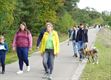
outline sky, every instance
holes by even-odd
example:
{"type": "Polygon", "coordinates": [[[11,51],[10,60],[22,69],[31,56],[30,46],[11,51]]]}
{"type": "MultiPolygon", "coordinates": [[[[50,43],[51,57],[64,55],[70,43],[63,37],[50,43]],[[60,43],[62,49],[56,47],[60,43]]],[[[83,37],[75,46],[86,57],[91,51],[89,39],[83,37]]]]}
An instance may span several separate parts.
{"type": "Polygon", "coordinates": [[[111,11],[111,0],[80,0],[79,4],[78,2],[78,7],[82,9],[86,7],[87,7],[93,8],[100,12],[104,11],[108,10],[106,11],[111,11]]]}

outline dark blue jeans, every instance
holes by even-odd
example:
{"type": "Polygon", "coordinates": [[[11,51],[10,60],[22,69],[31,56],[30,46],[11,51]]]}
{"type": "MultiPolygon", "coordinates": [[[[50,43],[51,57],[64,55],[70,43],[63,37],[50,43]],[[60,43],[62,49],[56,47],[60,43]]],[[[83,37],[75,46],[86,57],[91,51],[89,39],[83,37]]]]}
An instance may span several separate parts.
{"type": "Polygon", "coordinates": [[[46,50],[43,56],[43,65],[45,69],[46,73],[52,74],[54,63],[54,58],[55,58],[54,54],[54,50],[52,49],[46,49],[46,50]]]}
{"type": "Polygon", "coordinates": [[[26,66],[29,66],[28,54],[29,48],[21,47],[17,47],[16,51],[17,49],[17,54],[19,61],[19,66],[20,70],[23,70],[23,65],[25,62],[26,66]]]}
{"type": "Polygon", "coordinates": [[[5,71],[5,64],[6,52],[1,50],[0,51],[0,62],[2,67],[2,71],[5,71]]]}

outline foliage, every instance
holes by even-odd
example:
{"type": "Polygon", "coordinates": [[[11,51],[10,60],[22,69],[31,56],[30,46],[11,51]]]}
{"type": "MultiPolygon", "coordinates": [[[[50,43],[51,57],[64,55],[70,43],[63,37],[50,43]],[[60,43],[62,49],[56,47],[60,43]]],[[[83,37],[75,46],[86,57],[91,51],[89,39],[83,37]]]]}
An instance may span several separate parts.
{"type": "Polygon", "coordinates": [[[0,33],[3,34],[5,33],[6,40],[8,41],[9,45],[11,45],[14,34],[18,28],[21,22],[24,21],[28,24],[27,25],[28,29],[32,32],[32,34],[37,36],[38,34],[45,25],[45,23],[47,20],[52,22],[55,26],[55,29],[59,32],[67,33],[67,29],[68,29],[74,25],[74,24],[78,24],[82,22],[83,23],[91,25],[94,24],[106,24],[111,26],[111,14],[106,14],[107,12],[100,13],[96,11],[96,10],[92,8],[88,8],[82,9],[77,8],[77,3],[81,0],[26,0],[0,0],[0,33]]]}
{"type": "Polygon", "coordinates": [[[0,32],[1,34],[5,32],[6,29],[10,29],[12,24],[13,24],[14,19],[13,14],[15,8],[16,2],[16,0],[0,0],[0,32]]]}
{"type": "Polygon", "coordinates": [[[57,28],[62,32],[68,32],[66,31],[74,25],[74,21],[71,15],[67,12],[65,12],[63,16],[60,18],[59,17],[58,24],[56,25],[60,26],[57,28]]]}

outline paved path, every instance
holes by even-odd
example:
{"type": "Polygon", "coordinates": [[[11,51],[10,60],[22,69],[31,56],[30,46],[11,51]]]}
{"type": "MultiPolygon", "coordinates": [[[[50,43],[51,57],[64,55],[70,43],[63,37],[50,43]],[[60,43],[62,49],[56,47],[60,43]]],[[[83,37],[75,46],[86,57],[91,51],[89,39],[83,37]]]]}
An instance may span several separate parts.
{"type": "MultiPolygon", "coordinates": [[[[67,42],[65,42],[61,44],[60,48],[60,52],[59,56],[55,59],[55,66],[53,76],[53,80],[79,80],[80,75],[82,72],[86,63],[87,62],[81,62],[83,63],[79,62],[79,61],[76,57],[76,60],[73,56],[72,58],[73,53],[72,49],[72,45],[71,43],[68,47],[67,44],[67,42]]],[[[42,60],[41,56],[37,53],[35,53],[28,59],[30,60],[31,70],[30,72],[26,72],[24,67],[24,74],[20,75],[17,75],[16,72],[18,69],[18,62],[13,63],[8,65],[6,65],[6,74],[2,75],[0,73],[0,80],[42,80],[42,77],[44,73],[44,70],[42,64],[42,60]]],[[[96,33],[99,31],[96,29],[90,29],[89,32],[89,46],[91,46],[91,44],[95,41],[96,35],[96,33]]]]}

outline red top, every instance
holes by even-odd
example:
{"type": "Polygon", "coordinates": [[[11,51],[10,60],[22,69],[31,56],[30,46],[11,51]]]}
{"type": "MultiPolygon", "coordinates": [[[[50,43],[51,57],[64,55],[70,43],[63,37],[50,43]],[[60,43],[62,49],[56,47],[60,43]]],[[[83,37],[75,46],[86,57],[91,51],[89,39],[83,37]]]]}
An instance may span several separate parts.
{"type": "Polygon", "coordinates": [[[31,48],[32,46],[32,37],[31,33],[27,33],[26,31],[19,31],[21,32],[17,32],[15,35],[13,42],[13,47],[27,47],[31,48]]]}

